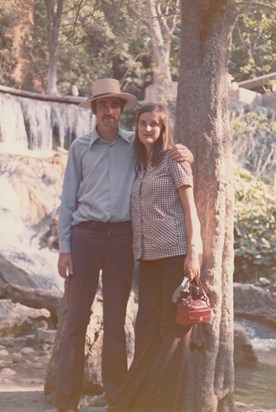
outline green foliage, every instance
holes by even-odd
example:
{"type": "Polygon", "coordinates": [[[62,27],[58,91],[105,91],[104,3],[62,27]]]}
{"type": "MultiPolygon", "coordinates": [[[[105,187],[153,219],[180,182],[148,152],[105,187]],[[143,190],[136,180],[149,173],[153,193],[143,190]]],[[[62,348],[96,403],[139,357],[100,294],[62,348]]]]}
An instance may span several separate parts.
{"type": "Polygon", "coordinates": [[[258,109],[253,106],[246,106],[242,109],[232,110],[231,115],[231,124],[233,135],[233,151],[236,158],[242,165],[244,167],[257,177],[272,179],[276,170],[276,113],[270,110],[266,110],[261,108],[258,109]]]}
{"type": "MultiPolygon", "coordinates": [[[[61,94],[71,94],[71,85],[76,84],[81,94],[86,95],[90,93],[91,84],[95,78],[112,76],[120,80],[124,89],[135,93],[142,101],[145,87],[153,81],[153,54],[150,36],[145,21],[147,0],[136,1],[132,0],[104,0],[100,1],[64,0],[64,8],[60,36],[58,58],[58,88],[61,94]]],[[[28,71],[28,75],[33,81],[29,83],[31,89],[42,91],[46,89],[48,66],[47,15],[44,0],[9,0],[0,0],[0,83],[16,87],[23,87],[17,76],[18,66],[28,71]],[[16,45],[13,31],[19,29],[26,8],[33,9],[33,27],[29,35],[23,34],[24,40],[21,46],[16,45]],[[17,47],[24,47],[24,59],[30,62],[20,66],[21,52],[17,47]]],[[[275,30],[276,10],[272,0],[264,2],[236,1],[239,13],[233,31],[230,52],[229,70],[237,82],[276,70],[275,47],[275,30]]],[[[172,37],[170,63],[173,80],[178,81],[179,61],[179,25],[177,25],[172,37]]],[[[160,10],[165,17],[169,26],[172,16],[179,13],[176,0],[158,0],[160,10]]],[[[25,87],[29,84],[25,81],[25,87]]]]}
{"type": "Polygon", "coordinates": [[[275,25],[276,15],[276,9],[274,0],[267,0],[264,2],[259,2],[235,1],[238,5],[238,16],[232,32],[232,39],[230,49],[229,71],[238,82],[244,80],[252,78],[276,71],[276,58],[275,43],[276,29],[275,25]]]}
{"type": "Polygon", "coordinates": [[[13,75],[17,65],[17,61],[18,57],[16,54],[13,35],[14,33],[14,29],[19,21],[22,10],[23,5],[19,3],[19,0],[12,0],[8,2],[4,0],[0,0],[0,83],[9,86],[16,86],[16,82],[13,75]]]}
{"type": "Polygon", "coordinates": [[[235,194],[236,198],[235,209],[235,265],[234,280],[269,285],[272,290],[276,285],[276,212],[275,195],[272,186],[254,178],[249,172],[244,169],[236,167],[235,174],[235,194]]]}
{"type": "MultiPolygon", "coordinates": [[[[65,0],[59,40],[58,63],[58,89],[61,94],[70,94],[72,84],[77,85],[81,95],[90,94],[91,85],[94,79],[102,77],[113,77],[120,80],[123,89],[135,93],[139,99],[143,100],[145,87],[152,82],[153,70],[152,62],[153,62],[150,37],[145,22],[146,0],[138,2],[131,0],[93,0],[89,1],[71,0],[65,0]]],[[[24,42],[30,63],[29,72],[35,80],[33,88],[41,91],[45,90],[48,68],[47,15],[44,0],[36,0],[32,2],[33,14],[33,26],[31,32],[24,42]]],[[[24,5],[24,0],[10,0],[8,8],[6,0],[0,0],[0,17],[1,73],[0,82],[9,86],[22,87],[13,79],[13,72],[20,57],[13,54],[13,40],[10,34],[10,26],[20,25],[20,10],[24,5]],[[18,9],[18,13],[13,12],[18,9]]],[[[177,79],[179,39],[176,35],[173,39],[173,52],[171,57],[173,77],[177,79]]],[[[176,2],[175,0],[166,1],[160,0],[161,8],[169,14],[173,12],[176,2]]]]}

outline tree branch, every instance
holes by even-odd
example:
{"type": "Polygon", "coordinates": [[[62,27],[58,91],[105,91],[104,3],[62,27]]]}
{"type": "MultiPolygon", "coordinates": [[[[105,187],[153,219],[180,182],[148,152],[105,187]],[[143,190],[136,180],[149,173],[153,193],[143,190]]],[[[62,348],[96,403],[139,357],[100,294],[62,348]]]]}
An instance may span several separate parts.
{"type": "Polygon", "coordinates": [[[247,4],[252,5],[258,5],[264,7],[269,8],[273,10],[276,10],[276,6],[275,6],[272,4],[265,3],[263,2],[247,0],[244,0],[240,2],[236,2],[237,5],[247,4]]]}

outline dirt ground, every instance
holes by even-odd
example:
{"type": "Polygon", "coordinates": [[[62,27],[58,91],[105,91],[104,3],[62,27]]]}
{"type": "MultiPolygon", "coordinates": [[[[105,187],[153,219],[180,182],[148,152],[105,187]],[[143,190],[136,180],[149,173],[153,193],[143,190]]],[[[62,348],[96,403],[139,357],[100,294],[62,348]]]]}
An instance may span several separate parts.
{"type": "Polygon", "coordinates": [[[44,400],[43,389],[47,366],[52,348],[50,344],[42,344],[38,345],[34,343],[34,335],[16,337],[0,337],[0,344],[1,365],[0,380],[0,412],[38,412],[47,410],[44,400]]]}
{"type": "MultiPolygon", "coordinates": [[[[0,412],[53,412],[57,409],[51,409],[44,401],[44,385],[48,364],[52,349],[52,345],[43,343],[37,344],[34,334],[16,337],[0,337],[0,412]]],[[[82,397],[80,412],[101,412],[101,408],[96,408],[89,406],[93,397],[82,397]]]]}
{"type": "Polygon", "coordinates": [[[44,398],[42,390],[38,391],[29,390],[21,391],[21,388],[9,388],[9,391],[2,391],[3,388],[1,388],[0,397],[0,410],[3,412],[38,412],[47,410],[44,404],[44,398]]]}

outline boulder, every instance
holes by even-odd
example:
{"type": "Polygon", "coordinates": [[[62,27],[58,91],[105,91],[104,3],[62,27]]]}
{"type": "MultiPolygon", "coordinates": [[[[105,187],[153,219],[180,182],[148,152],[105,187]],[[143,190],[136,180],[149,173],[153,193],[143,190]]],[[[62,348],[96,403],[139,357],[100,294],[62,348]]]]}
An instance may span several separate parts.
{"type": "Polygon", "coordinates": [[[62,293],[56,290],[41,289],[35,279],[39,277],[29,275],[23,270],[17,267],[2,256],[0,254],[0,299],[9,299],[15,303],[19,303],[25,306],[38,309],[47,309],[50,313],[53,319],[57,319],[57,308],[62,298],[62,293]]]}
{"type": "Polygon", "coordinates": [[[250,366],[258,361],[257,356],[254,350],[248,333],[244,327],[238,323],[234,321],[234,361],[235,365],[239,366],[243,365],[244,366],[250,366]]]}
{"type": "Polygon", "coordinates": [[[42,328],[37,328],[35,335],[35,341],[38,343],[44,343],[53,344],[55,340],[56,334],[56,330],[49,330],[42,328]]]}
{"type": "Polygon", "coordinates": [[[32,328],[34,323],[41,320],[46,318],[50,319],[50,314],[48,310],[44,309],[35,309],[24,306],[18,303],[14,304],[11,300],[7,299],[8,300],[0,300],[0,336],[15,336],[24,333],[28,333],[32,328]]]}
{"type": "Polygon", "coordinates": [[[260,287],[254,285],[248,284],[234,283],[234,313],[236,317],[241,317],[249,319],[266,325],[273,328],[276,328],[276,300],[274,296],[269,292],[260,287]]]}

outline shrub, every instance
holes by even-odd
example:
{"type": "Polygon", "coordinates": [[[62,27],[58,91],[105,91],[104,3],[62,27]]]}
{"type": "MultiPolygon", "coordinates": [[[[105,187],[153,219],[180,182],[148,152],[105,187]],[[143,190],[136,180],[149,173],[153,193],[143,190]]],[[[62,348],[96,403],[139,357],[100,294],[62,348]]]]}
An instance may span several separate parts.
{"type": "Polygon", "coordinates": [[[275,197],[272,186],[254,178],[249,172],[237,166],[235,172],[235,195],[236,199],[235,208],[235,220],[234,229],[235,241],[234,245],[235,249],[235,262],[234,281],[251,282],[268,286],[270,289],[274,289],[276,284],[276,212],[275,197]]]}

